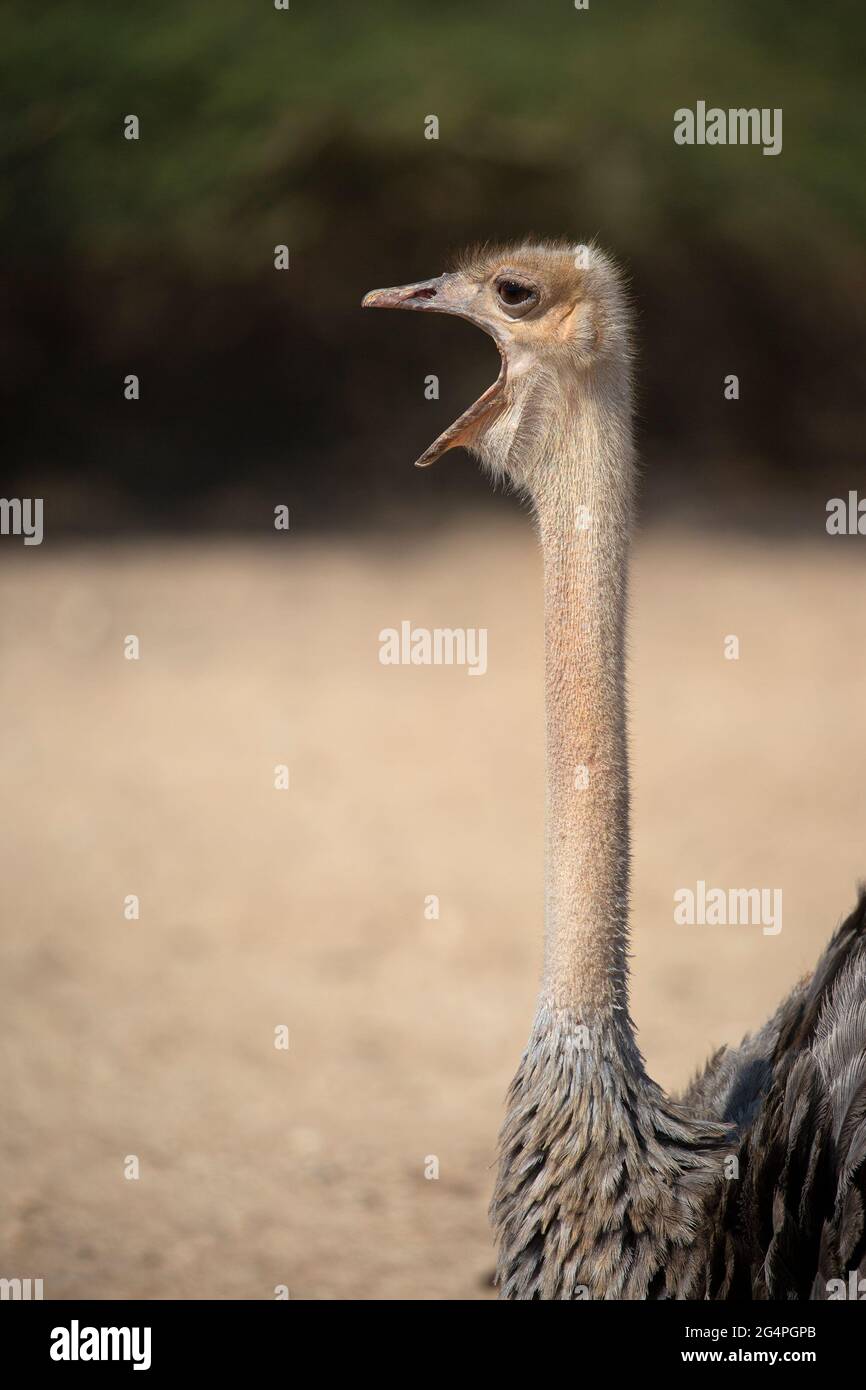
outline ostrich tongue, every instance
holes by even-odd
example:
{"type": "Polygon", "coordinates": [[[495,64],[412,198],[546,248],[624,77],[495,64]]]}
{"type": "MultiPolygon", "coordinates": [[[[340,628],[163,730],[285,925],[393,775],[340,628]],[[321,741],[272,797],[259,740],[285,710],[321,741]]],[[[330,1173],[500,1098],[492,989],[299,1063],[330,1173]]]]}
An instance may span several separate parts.
{"type": "MultiPolygon", "coordinates": [[[[447,273],[433,279],[408,285],[371,291],[363,299],[362,308],[386,308],[445,313],[464,318],[490,331],[473,313],[462,292],[459,276],[447,273]]],[[[504,409],[507,366],[502,346],[492,332],[502,359],[497,380],[433,442],[416,461],[415,467],[427,467],[449,450],[458,447],[470,447],[479,433],[504,409]]]]}

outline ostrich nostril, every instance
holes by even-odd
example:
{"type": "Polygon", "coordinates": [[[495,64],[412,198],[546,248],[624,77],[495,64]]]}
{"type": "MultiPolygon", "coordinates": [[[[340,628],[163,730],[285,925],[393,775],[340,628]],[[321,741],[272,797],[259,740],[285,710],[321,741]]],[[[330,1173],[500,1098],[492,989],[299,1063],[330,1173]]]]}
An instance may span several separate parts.
{"type": "Polygon", "coordinates": [[[407,301],[415,299],[430,299],[436,297],[437,292],[435,288],[429,287],[425,287],[414,291],[406,297],[407,301]]]}

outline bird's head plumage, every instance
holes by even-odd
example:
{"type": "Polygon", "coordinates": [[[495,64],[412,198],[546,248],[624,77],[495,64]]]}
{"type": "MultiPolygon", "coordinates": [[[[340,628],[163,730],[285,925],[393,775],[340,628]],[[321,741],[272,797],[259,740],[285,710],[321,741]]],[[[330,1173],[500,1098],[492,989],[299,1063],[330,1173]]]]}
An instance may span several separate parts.
{"type": "Polygon", "coordinates": [[[627,371],[629,351],[628,313],[620,275],[610,259],[594,245],[559,242],[529,242],[500,246],[483,245],[460,254],[451,269],[432,279],[367,293],[362,307],[407,309],[456,315],[478,325],[494,339],[501,355],[499,378],[417,459],[417,466],[427,466],[452,447],[467,447],[498,471],[506,471],[519,483],[534,449],[541,448],[545,418],[566,400],[580,376],[606,367],[627,371]]]}

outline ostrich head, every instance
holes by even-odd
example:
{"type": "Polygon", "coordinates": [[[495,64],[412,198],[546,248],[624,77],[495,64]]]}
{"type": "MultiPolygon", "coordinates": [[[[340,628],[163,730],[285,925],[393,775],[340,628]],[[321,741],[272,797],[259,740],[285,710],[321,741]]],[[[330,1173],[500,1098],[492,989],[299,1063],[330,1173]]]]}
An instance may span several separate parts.
{"type": "Polygon", "coordinates": [[[628,396],[628,314],[619,276],[609,259],[594,246],[559,243],[526,243],[501,247],[484,247],[462,254],[453,269],[428,281],[368,292],[362,307],[403,309],[452,314],[474,323],[494,338],[502,361],[498,378],[417,460],[417,467],[427,466],[452,447],[467,447],[491,470],[532,491],[538,474],[567,445],[570,413],[580,409],[580,393],[595,382],[604,382],[605,395],[628,396]]]}

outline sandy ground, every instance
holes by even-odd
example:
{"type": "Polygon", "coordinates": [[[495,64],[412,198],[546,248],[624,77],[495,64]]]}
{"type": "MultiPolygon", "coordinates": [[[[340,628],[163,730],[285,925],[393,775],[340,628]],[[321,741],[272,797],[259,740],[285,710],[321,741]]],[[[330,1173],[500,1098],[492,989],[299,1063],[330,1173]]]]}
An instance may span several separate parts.
{"type": "MultiPolygon", "coordinates": [[[[4,1078],[0,1148],[0,1276],[43,1277],[46,1297],[269,1297],[284,1283],[295,1298],[486,1298],[492,1261],[485,1213],[502,1098],[529,1024],[540,962],[542,805],[540,568],[528,523],[476,520],[444,535],[311,544],[290,535],[261,548],[193,543],[78,551],[4,549],[0,574],[3,800],[0,1007],[4,1078]],[[486,626],[490,672],[380,666],[377,633],[405,618],[427,626],[486,626]],[[140,636],[141,660],[123,659],[122,639],[140,636]],[[290,766],[290,790],[274,790],[274,765],[290,766]],[[140,895],[140,920],[124,919],[124,898],[140,895]],[[440,896],[440,920],[423,916],[428,894],[440,896]],[[279,1024],[290,1028],[289,1051],[273,1047],[279,1024]],[[123,1177],[128,1154],[141,1163],[137,1182],[123,1177]],[[429,1155],[439,1159],[439,1180],[423,1176],[429,1155]]],[[[632,649],[635,875],[634,1010],[651,1073],[678,1087],[712,1046],[756,1025],[814,958],[866,871],[866,622],[862,542],[823,538],[811,544],[720,541],[708,532],[645,535],[635,561],[632,649]],[[784,928],[674,926],[673,890],[696,883],[783,888],[784,928]],[[723,639],[740,636],[740,661],[724,660],[723,639]]]]}

